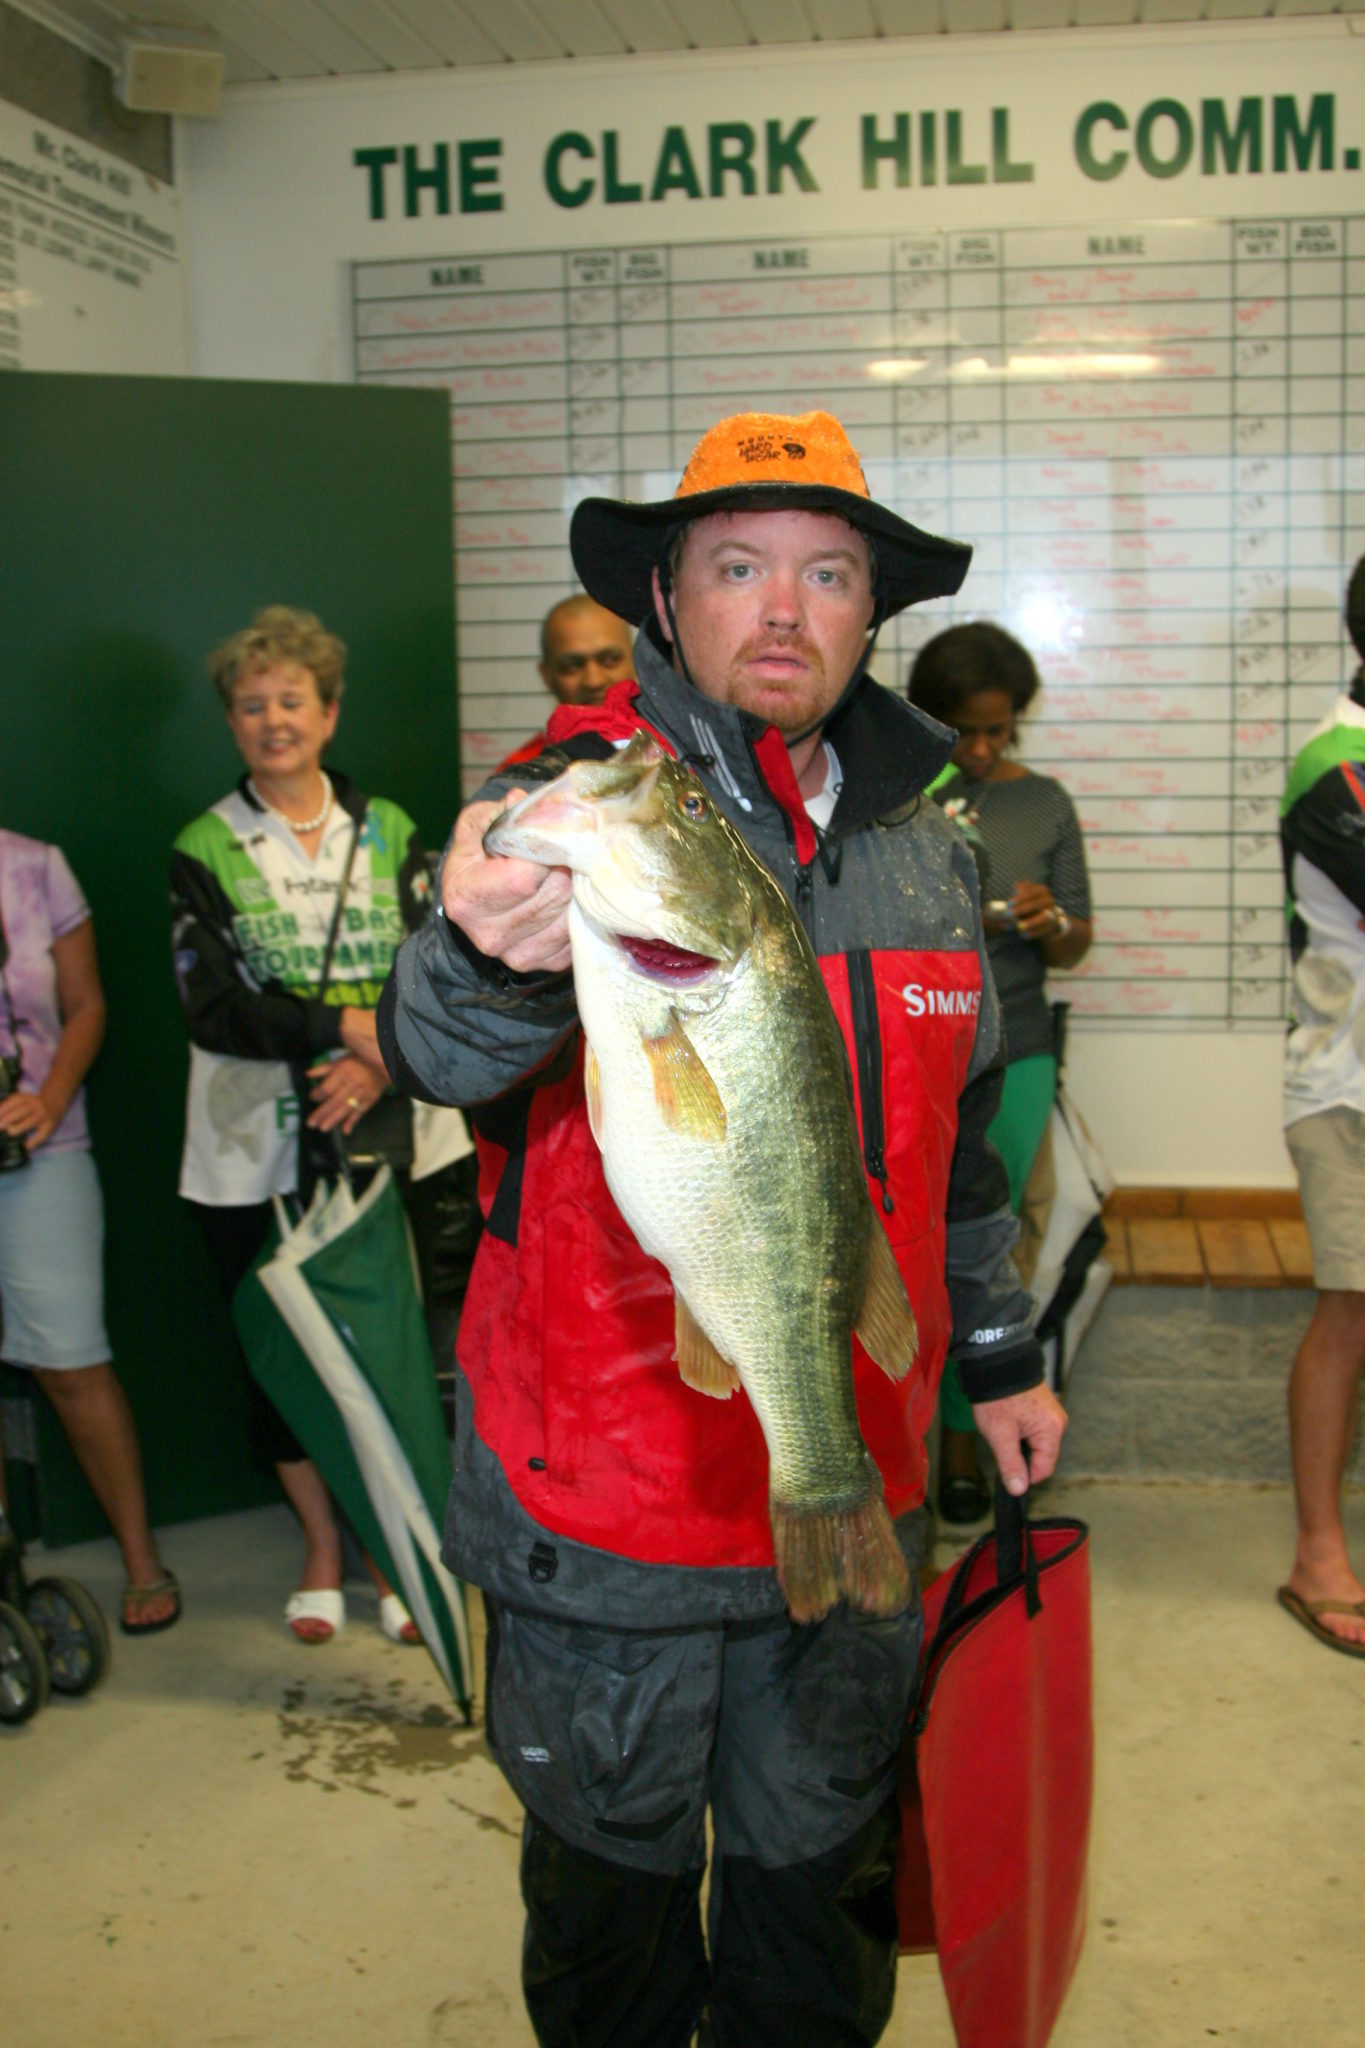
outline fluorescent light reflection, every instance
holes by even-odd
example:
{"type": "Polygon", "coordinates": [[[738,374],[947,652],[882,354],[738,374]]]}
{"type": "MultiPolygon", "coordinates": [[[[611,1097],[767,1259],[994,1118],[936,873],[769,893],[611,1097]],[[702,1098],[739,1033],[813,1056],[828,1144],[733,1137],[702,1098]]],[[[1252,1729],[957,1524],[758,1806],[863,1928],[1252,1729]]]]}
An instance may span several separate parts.
{"type": "Polygon", "coordinates": [[[1018,356],[1009,358],[1008,374],[1023,377],[1089,376],[1137,377],[1158,374],[1163,366],[1162,357],[1148,353],[1116,354],[1081,354],[1065,356],[1018,356]]]}
{"type": "Polygon", "coordinates": [[[866,365],[866,372],[870,377],[889,382],[901,381],[916,375],[928,367],[927,359],[907,357],[874,361],[866,365]]]}
{"type": "Polygon", "coordinates": [[[1020,639],[1037,655],[1058,654],[1074,648],[1082,637],[1082,620],[1077,606],[1061,589],[1040,586],[1026,594],[1013,609],[1013,621],[1020,639]]]}
{"type": "MultiPolygon", "coordinates": [[[[1089,377],[1141,377],[1159,374],[1164,366],[1161,356],[1149,353],[1120,353],[1080,352],[1010,356],[1004,363],[992,362],[983,356],[969,357],[946,366],[948,378],[966,381],[984,381],[1008,379],[1049,380],[1089,377]]],[[[927,357],[906,357],[875,360],[866,365],[866,375],[883,382],[908,381],[929,367],[927,357]]]]}
{"type": "Polygon", "coordinates": [[[1116,354],[1079,352],[1071,354],[1033,355],[1013,355],[1003,364],[992,364],[983,357],[970,358],[951,366],[949,375],[972,380],[1011,378],[1046,380],[1077,377],[1134,377],[1157,374],[1163,366],[1161,357],[1148,353],[1116,354]]]}

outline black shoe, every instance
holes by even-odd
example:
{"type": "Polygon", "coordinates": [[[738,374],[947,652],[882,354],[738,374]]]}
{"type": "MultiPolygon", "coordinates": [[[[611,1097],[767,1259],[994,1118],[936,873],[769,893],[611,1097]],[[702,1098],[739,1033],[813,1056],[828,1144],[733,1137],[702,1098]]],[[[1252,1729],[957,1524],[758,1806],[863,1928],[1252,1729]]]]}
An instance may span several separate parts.
{"type": "Polygon", "coordinates": [[[938,1515],[944,1522],[957,1525],[964,1525],[983,1520],[990,1512],[991,1500],[989,1492],[979,1479],[966,1476],[945,1476],[940,1481],[938,1492],[938,1515]]]}

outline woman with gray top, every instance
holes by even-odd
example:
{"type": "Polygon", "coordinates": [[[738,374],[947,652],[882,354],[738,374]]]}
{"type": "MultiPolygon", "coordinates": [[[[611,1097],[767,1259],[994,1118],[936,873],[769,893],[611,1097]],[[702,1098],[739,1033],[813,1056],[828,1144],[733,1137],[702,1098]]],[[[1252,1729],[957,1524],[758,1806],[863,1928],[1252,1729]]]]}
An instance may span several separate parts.
{"type": "MultiPolygon", "coordinates": [[[[1044,988],[1048,971],[1074,967],[1090,947],[1093,932],[1088,876],[1079,821],[1072,801],[1058,781],[1030,770],[1012,756],[1018,721],[1040,688],[1038,672],[1029,652],[1003,628],[983,621],[952,627],[925,643],[912,667],[907,690],[910,702],[960,733],[952,764],[931,791],[937,801],[961,825],[978,853],[987,948],[1003,1014],[1008,1056],[1001,1107],[987,1134],[1007,1168],[1011,1207],[1018,1214],[1029,1173],[1048,1124],[1056,1083],[1053,1023],[1044,988]]],[[[990,1504],[980,1476],[971,1412],[949,1358],[940,1395],[941,1446],[938,1506],[945,1521],[978,1520],[990,1504]]]]}

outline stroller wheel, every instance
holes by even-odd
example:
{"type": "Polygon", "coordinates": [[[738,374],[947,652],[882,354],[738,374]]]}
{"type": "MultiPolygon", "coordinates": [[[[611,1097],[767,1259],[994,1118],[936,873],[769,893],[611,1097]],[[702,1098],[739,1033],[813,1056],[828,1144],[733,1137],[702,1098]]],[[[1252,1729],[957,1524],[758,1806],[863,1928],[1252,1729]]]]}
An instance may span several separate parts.
{"type": "Polygon", "coordinates": [[[83,1585],[66,1577],[46,1577],[30,1583],[25,1602],[26,1618],[40,1639],[46,1655],[53,1691],[76,1696],[92,1690],[105,1675],[111,1662],[110,1637],[101,1606],[83,1585]]]}
{"type": "Polygon", "coordinates": [[[0,1722],[15,1725],[28,1721],[48,1699],[50,1688],[48,1667],[41,1641],[21,1611],[7,1603],[0,1602],[0,1722]]]}

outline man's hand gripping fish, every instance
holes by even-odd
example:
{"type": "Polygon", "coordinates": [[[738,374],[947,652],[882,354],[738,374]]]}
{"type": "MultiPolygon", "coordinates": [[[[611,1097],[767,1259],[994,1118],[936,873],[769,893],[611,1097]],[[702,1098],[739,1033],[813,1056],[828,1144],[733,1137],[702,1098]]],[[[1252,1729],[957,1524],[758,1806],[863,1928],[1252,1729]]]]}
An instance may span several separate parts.
{"type": "Polygon", "coordinates": [[[860,1436],[852,1376],[851,1333],[893,1380],[907,1373],[917,1348],[914,1315],[865,1181],[841,1037],[813,952],[786,896],[690,773],[642,731],[610,761],[577,763],[500,814],[484,836],[485,851],[573,870],[569,923],[577,1003],[586,1038],[587,1107],[612,1197],[645,1251],[665,1264],[675,1288],[678,1369],[688,1386],[724,1400],[741,1384],[757,1413],[768,1448],[770,1513],[778,1576],[794,1619],[819,1620],[839,1599],[884,1616],[908,1603],[909,1575],[885,1505],[880,1475],[860,1436]]]}

